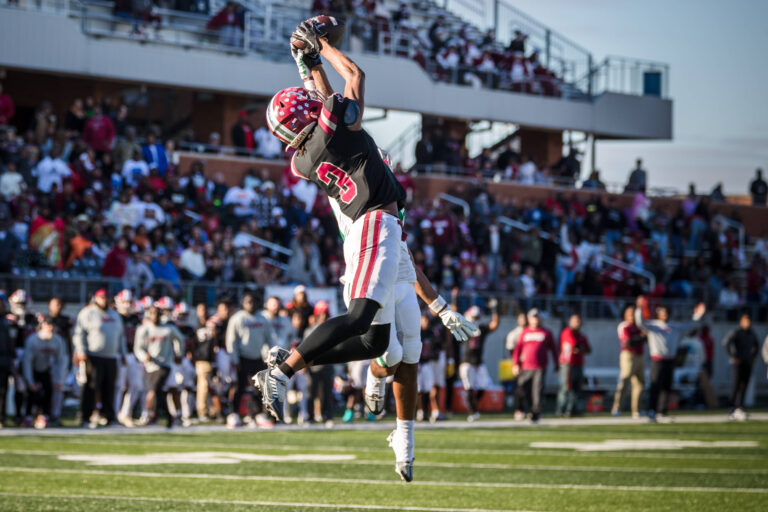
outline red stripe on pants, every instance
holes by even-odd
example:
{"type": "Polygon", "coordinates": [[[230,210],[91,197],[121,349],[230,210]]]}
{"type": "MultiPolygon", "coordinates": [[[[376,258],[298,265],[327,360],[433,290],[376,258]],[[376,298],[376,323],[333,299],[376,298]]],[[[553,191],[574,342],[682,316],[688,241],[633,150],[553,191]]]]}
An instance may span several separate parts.
{"type": "Polygon", "coordinates": [[[357,267],[352,284],[351,294],[351,298],[356,298],[357,293],[356,292],[358,283],[365,260],[366,250],[366,244],[368,236],[368,213],[363,218],[363,229],[361,237],[361,245],[357,267]]]}
{"type": "Polygon", "coordinates": [[[375,267],[375,264],[378,251],[382,212],[378,211],[375,214],[373,241],[373,246],[371,256],[369,260],[369,265],[367,266],[360,294],[360,296],[364,296],[369,285],[371,276],[375,267]]]}

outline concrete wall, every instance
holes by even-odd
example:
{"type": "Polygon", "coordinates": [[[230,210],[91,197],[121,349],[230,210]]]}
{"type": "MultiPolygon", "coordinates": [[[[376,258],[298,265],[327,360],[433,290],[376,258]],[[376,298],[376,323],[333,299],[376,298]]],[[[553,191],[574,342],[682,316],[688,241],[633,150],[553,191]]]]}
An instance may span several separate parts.
{"type": "MultiPolygon", "coordinates": [[[[295,68],[291,63],[278,63],[262,60],[252,55],[246,57],[120,40],[88,38],[80,31],[79,20],[52,14],[29,11],[3,10],[0,19],[0,66],[61,74],[102,78],[137,83],[160,84],[206,91],[225,91],[230,93],[270,97],[278,89],[298,83],[295,68]]],[[[671,139],[671,101],[614,94],[603,95],[594,102],[572,101],[499,91],[491,91],[433,82],[414,62],[403,58],[353,55],[367,74],[367,104],[374,106],[468,120],[490,120],[515,123],[529,127],[550,130],[568,129],[593,133],[600,137],[671,139]]],[[[338,89],[341,85],[336,73],[331,73],[333,85],[338,89]]]]}
{"type": "MultiPolygon", "coordinates": [[[[618,322],[605,320],[587,320],[584,324],[583,331],[588,338],[593,350],[585,360],[585,367],[618,367],[620,345],[616,333],[618,322]]],[[[713,378],[713,387],[718,395],[727,396],[730,389],[730,364],[726,354],[720,343],[727,333],[734,328],[735,324],[716,323],[711,325],[711,331],[716,343],[713,378]]],[[[506,335],[517,325],[514,317],[503,317],[499,329],[488,336],[484,350],[484,361],[493,380],[497,382],[499,360],[509,356],[504,347],[506,335]]],[[[768,383],[765,364],[759,356],[753,371],[753,381],[759,394],[768,394],[768,383]]],[[[559,333],[563,326],[558,319],[547,319],[543,324],[554,333],[559,348],[559,333]]],[[[550,364],[547,379],[547,386],[557,386],[558,380],[550,364]]],[[[768,325],[758,325],[755,329],[761,342],[768,333],[768,325]]],[[[649,365],[647,348],[646,361],[649,365]]],[[[480,319],[485,322],[489,319],[480,319]]]]}

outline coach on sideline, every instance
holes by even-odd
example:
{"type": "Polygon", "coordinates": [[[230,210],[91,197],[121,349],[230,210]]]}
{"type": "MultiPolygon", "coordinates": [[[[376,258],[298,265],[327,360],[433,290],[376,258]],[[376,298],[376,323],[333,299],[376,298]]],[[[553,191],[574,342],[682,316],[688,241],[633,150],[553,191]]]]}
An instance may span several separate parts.
{"type": "MultiPolygon", "coordinates": [[[[123,323],[117,311],[108,308],[108,298],[106,289],[100,289],[94,293],[93,302],[82,309],[77,317],[73,339],[76,363],[86,363],[86,383],[83,389],[81,407],[82,414],[81,419],[82,424],[90,421],[96,402],[96,394],[98,390],[102,405],[101,413],[108,424],[115,421],[114,397],[118,357],[126,358],[126,341],[123,323]]],[[[91,422],[90,427],[95,428],[97,423],[91,422]]]]}

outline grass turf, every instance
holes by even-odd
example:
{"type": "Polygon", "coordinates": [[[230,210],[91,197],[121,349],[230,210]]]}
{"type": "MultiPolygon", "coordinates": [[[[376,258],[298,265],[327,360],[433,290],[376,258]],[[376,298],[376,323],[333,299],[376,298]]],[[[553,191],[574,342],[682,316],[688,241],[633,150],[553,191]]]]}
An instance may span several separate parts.
{"type": "Polygon", "coordinates": [[[360,510],[457,510],[462,509],[493,510],[570,511],[662,510],[675,511],[768,510],[768,422],[742,423],[533,427],[502,429],[470,428],[416,431],[415,483],[403,485],[393,471],[393,452],[385,445],[385,431],[247,431],[204,433],[191,429],[175,433],[0,437],[0,510],[263,510],[267,511],[360,510]],[[235,461],[229,464],[194,463],[190,464],[96,465],[59,458],[64,455],[127,455],[188,453],[193,452],[220,453],[274,455],[298,454],[355,456],[351,461],[235,461]],[[607,440],[676,440],[712,442],[732,441],[757,443],[747,447],[700,447],[666,451],[652,446],[642,450],[588,452],[562,448],[535,448],[533,442],[599,442],[607,440]]]}

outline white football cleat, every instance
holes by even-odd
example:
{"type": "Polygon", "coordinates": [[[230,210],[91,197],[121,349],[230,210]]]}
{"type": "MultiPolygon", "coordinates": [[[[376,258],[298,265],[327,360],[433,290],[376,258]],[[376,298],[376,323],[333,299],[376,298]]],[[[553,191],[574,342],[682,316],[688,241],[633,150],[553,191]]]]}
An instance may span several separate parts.
{"type": "Polygon", "coordinates": [[[279,379],[271,375],[269,369],[258,372],[253,378],[254,383],[261,392],[264,409],[279,421],[283,421],[284,415],[284,406],[287,390],[287,379],[279,379]]]}
{"type": "Polygon", "coordinates": [[[396,459],[395,471],[404,482],[411,482],[413,478],[413,458],[407,459],[407,454],[408,452],[406,440],[400,435],[398,435],[397,428],[391,432],[387,438],[388,443],[395,453],[396,459]]]}

